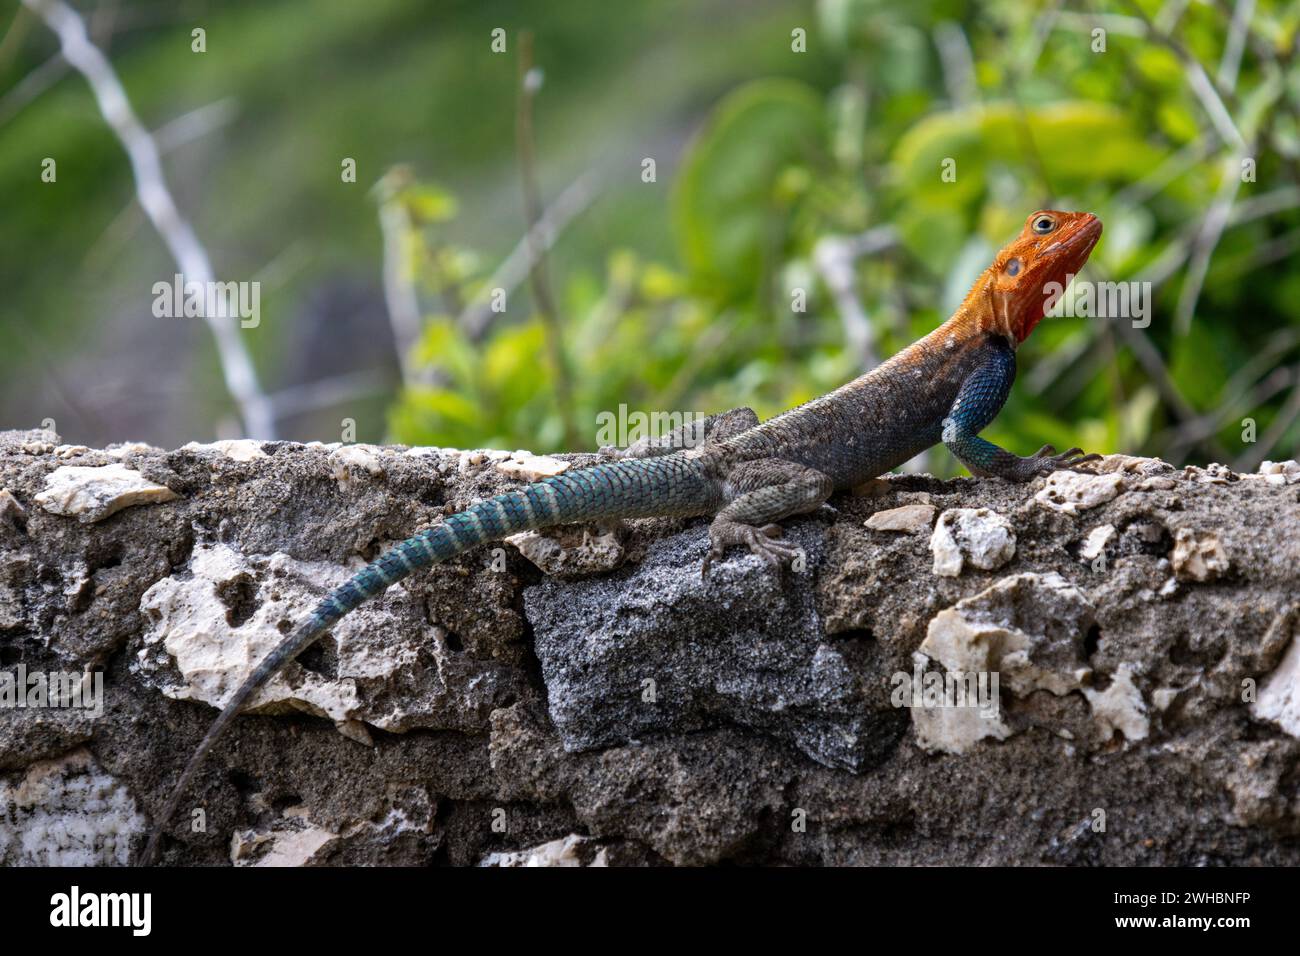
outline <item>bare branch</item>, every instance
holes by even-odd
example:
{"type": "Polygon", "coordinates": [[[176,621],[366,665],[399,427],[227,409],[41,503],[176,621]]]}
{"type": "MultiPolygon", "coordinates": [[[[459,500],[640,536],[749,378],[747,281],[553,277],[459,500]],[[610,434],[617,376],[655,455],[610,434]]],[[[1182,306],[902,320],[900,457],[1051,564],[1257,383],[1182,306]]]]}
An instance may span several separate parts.
{"type": "Polygon", "coordinates": [[[494,314],[488,305],[493,289],[502,289],[508,296],[524,281],[537,263],[536,256],[549,250],[570,222],[589,208],[604,188],[595,173],[587,172],[578,177],[550,204],[493,273],[476,296],[468,302],[458,318],[458,323],[472,341],[477,341],[485,334],[494,314]]]}
{"type": "Polygon", "coordinates": [[[411,353],[420,332],[422,315],[414,282],[411,249],[413,230],[410,214],[400,194],[413,178],[408,167],[400,166],[386,172],[379,184],[381,229],[383,241],[383,284],[386,305],[404,386],[410,387],[416,380],[416,370],[412,362],[411,353]]]}
{"type": "MultiPolygon", "coordinates": [[[[207,252],[177,207],[166,184],[156,143],[135,115],[124,90],[109,61],[88,38],[84,21],[64,0],[22,0],[59,38],[63,58],[85,77],[105,119],[126,150],[133,172],[140,204],[164,242],[186,281],[213,282],[213,272],[207,252]]],[[[205,317],[214,338],[226,387],[240,409],[243,427],[249,437],[268,439],[276,437],[271,404],[261,390],[252,361],[233,324],[214,315],[205,317]]]]}
{"type": "MultiPolygon", "coordinates": [[[[1192,318],[1196,308],[1213,253],[1229,220],[1233,204],[1241,183],[1241,178],[1234,168],[1228,168],[1214,200],[1206,214],[1193,246],[1175,314],[1175,330],[1180,334],[1186,334],[1190,328],[1192,318]]],[[[1236,167],[1238,160],[1230,159],[1226,165],[1236,167]]]]}
{"type": "Polygon", "coordinates": [[[309,411],[341,404],[356,398],[380,393],[390,387],[391,374],[380,370],[363,370],[348,373],[291,387],[274,393],[270,396],[277,418],[282,419],[309,411]]]}
{"type": "Polygon", "coordinates": [[[1285,435],[1300,417],[1300,385],[1296,385],[1264,434],[1234,462],[1234,471],[1248,471],[1257,469],[1259,465],[1285,435]]]}
{"type": "Polygon", "coordinates": [[[66,72],[69,67],[61,54],[55,54],[27,74],[0,99],[0,125],[6,123],[16,115],[26,106],[55,84],[66,72]]]}
{"type": "Polygon", "coordinates": [[[1255,0],[1236,0],[1228,36],[1217,74],[1217,82],[1220,87],[1229,90],[1235,89],[1248,32],[1249,25],[1254,12],[1255,0]]]}
{"type": "Polygon", "coordinates": [[[880,362],[874,348],[874,334],[869,317],[855,291],[854,263],[859,257],[876,253],[896,244],[897,235],[891,226],[874,228],[856,236],[826,236],[817,241],[813,251],[813,262],[836,303],[850,351],[855,355],[861,368],[868,371],[880,362]]]}
{"type": "Polygon", "coordinates": [[[955,108],[963,108],[975,100],[976,83],[972,54],[968,39],[960,24],[945,20],[935,25],[932,32],[935,46],[938,52],[945,86],[949,99],[955,108]]]}
{"type": "Polygon", "coordinates": [[[1190,88],[1199,101],[1221,140],[1239,151],[1246,151],[1246,141],[1237,128],[1225,101],[1225,96],[1230,96],[1230,91],[1222,91],[1217,88],[1197,59],[1169,34],[1172,24],[1165,19],[1164,14],[1168,11],[1162,11],[1157,23],[1153,23],[1142,8],[1133,0],[1128,0],[1128,6],[1147,24],[1151,37],[1172,51],[1183,66],[1190,88]]]}
{"type": "Polygon", "coordinates": [[[533,66],[533,38],[531,32],[524,31],[519,38],[518,80],[516,130],[519,166],[528,229],[526,235],[531,244],[530,255],[533,264],[529,276],[534,305],[546,328],[547,347],[555,377],[556,399],[563,425],[565,446],[570,449],[578,448],[578,441],[571,378],[563,337],[563,330],[547,278],[545,253],[533,238],[533,228],[540,220],[543,212],[537,174],[533,125],[533,101],[542,81],[542,73],[533,66]]]}

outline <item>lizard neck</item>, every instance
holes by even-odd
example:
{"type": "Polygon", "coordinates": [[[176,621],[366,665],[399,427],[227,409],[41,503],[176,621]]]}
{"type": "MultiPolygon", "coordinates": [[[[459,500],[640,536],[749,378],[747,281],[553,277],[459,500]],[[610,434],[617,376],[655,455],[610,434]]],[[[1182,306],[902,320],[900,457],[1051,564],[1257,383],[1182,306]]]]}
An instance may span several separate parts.
{"type": "Polygon", "coordinates": [[[993,337],[1004,338],[1014,350],[1018,342],[1004,313],[999,314],[988,275],[983,273],[963,301],[946,321],[897,356],[902,364],[911,364],[929,356],[952,353],[974,341],[983,342],[993,337]]]}
{"type": "Polygon", "coordinates": [[[986,270],[977,280],[950,318],[935,330],[931,335],[945,339],[955,334],[959,339],[984,337],[990,334],[1002,336],[1015,348],[1020,340],[1012,326],[1005,299],[996,293],[991,270],[986,270]]]}

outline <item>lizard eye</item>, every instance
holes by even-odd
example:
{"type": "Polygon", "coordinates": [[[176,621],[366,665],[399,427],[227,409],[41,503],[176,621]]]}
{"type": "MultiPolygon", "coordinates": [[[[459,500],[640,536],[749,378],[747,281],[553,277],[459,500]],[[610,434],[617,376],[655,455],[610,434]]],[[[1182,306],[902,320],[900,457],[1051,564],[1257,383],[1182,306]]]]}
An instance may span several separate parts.
{"type": "Polygon", "coordinates": [[[1018,258],[1014,258],[1009,260],[1005,267],[1005,271],[1008,276],[1014,277],[1018,275],[1021,270],[1022,264],[1018,258]]]}
{"type": "Polygon", "coordinates": [[[1033,223],[1032,228],[1035,233],[1042,234],[1046,234],[1052,231],[1056,224],[1054,218],[1045,214],[1036,218],[1033,223]]]}

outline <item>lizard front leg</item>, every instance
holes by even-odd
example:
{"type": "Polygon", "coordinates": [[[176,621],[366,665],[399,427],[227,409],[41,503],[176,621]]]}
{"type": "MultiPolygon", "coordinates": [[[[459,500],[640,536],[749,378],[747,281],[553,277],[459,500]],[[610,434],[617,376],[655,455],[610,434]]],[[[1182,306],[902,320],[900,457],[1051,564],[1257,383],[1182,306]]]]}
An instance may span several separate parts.
{"type": "Polygon", "coordinates": [[[797,463],[778,459],[760,459],[735,465],[725,479],[731,499],[716,515],[710,527],[710,550],[702,565],[702,575],[707,576],[712,562],[723,557],[727,547],[743,544],[778,570],[798,555],[798,548],[780,539],[783,530],[775,522],[786,517],[815,510],[823,504],[833,491],[833,480],[821,472],[797,463]]]}
{"type": "Polygon", "coordinates": [[[614,446],[603,446],[600,450],[601,454],[617,459],[655,457],[666,455],[703,444],[716,444],[758,425],[759,421],[755,412],[747,406],[692,420],[658,437],[645,436],[622,450],[614,446]]]}
{"type": "Polygon", "coordinates": [[[1086,454],[1076,447],[1058,455],[1052,445],[1045,445],[1031,457],[1018,456],[978,436],[978,432],[991,421],[1004,404],[1015,376],[1015,356],[1009,346],[1001,343],[990,346],[989,356],[963,384],[954,403],[942,423],[942,440],[949,449],[974,475],[999,477],[1016,482],[1028,482],[1037,476],[1102,458],[1096,454],[1086,454]]]}

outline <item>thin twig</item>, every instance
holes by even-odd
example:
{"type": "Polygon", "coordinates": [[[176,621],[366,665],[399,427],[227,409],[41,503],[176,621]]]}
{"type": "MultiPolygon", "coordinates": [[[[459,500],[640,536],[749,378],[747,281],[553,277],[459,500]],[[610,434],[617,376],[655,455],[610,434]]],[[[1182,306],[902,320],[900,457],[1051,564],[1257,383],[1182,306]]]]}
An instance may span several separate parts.
{"type": "Polygon", "coordinates": [[[1144,204],[1171,183],[1206,159],[1212,150],[1205,139],[1196,139],[1169,156],[1148,174],[1124,187],[1111,198],[1111,205],[1115,208],[1129,208],[1144,204]]]}
{"type": "Polygon", "coordinates": [[[960,24],[946,20],[936,24],[932,31],[933,40],[938,53],[945,87],[950,101],[954,108],[965,108],[975,99],[976,84],[972,54],[968,39],[960,24]]]}
{"type": "Polygon", "coordinates": [[[1286,435],[1292,426],[1300,417],[1300,385],[1296,385],[1292,389],[1288,397],[1263,435],[1235,461],[1233,466],[1235,471],[1247,471],[1254,470],[1286,435]]]}
{"type": "Polygon", "coordinates": [[[1255,0],[1236,0],[1230,25],[1229,33],[1217,74],[1217,82],[1220,87],[1231,90],[1235,89],[1248,32],[1249,25],[1255,8],[1255,0]]]}
{"type": "Polygon", "coordinates": [[[56,53],[27,74],[0,99],[0,125],[5,124],[15,116],[26,106],[55,84],[70,68],[61,54],[56,53]]]}
{"type": "MultiPolygon", "coordinates": [[[[181,215],[167,186],[156,144],[133,112],[125,92],[109,61],[89,40],[83,19],[63,0],[23,0],[59,38],[63,58],[87,80],[105,120],[128,153],[141,206],[160,235],[187,282],[212,283],[213,273],[208,254],[186,219],[181,215]]],[[[270,403],[260,388],[253,363],[233,324],[217,315],[204,316],[213,335],[226,388],[239,407],[243,427],[247,436],[269,440],[275,437],[275,423],[270,403]]]]}
{"type": "Polygon", "coordinates": [[[1245,150],[1246,141],[1236,126],[1225,100],[1231,101],[1231,91],[1218,89],[1199,62],[1175,39],[1168,33],[1168,28],[1157,27],[1135,0],[1127,0],[1127,4],[1146,23],[1153,38],[1173,52],[1183,66],[1190,88],[1200,102],[1210,121],[1222,141],[1238,150],[1245,150]]]}
{"type": "Polygon", "coordinates": [[[273,393],[270,398],[278,418],[282,419],[321,408],[340,405],[353,399],[382,392],[390,386],[392,374],[377,370],[362,370],[347,373],[298,385],[273,393]]]}
{"type": "Polygon", "coordinates": [[[232,123],[239,114],[238,101],[231,96],[186,112],[153,131],[153,136],[160,154],[164,155],[232,123]]]}
{"type": "Polygon", "coordinates": [[[543,211],[537,174],[532,109],[535,95],[541,84],[541,73],[533,67],[533,38],[531,32],[525,30],[519,38],[517,121],[516,127],[518,155],[524,203],[533,265],[529,272],[530,286],[535,306],[546,328],[547,347],[555,379],[556,399],[562,422],[565,446],[569,449],[577,449],[579,440],[576,424],[571,376],[564,344],[562,328],[547,278],[546,253],[533,238],[533,228],[541,219],[543,211]]]}
{"type": "Polygon", "coordinates": [[[1231,158],[1226,165],[1233,167],[1225,169],[1223,181],[1204,219],[1193,245],[1186,273],[1175,312],[1175,331],[1184,336],[1189,330],[1211,260],[1229,219],[1235,199],[1241,184],[1241,178],[1235,167],[1239,166],[1239,160],[1231,158]]]}
{"type": "Polygon", "coordinates": [[[825,236],[816,242],[813,252],[813,262],[834,300],[842,322],[848,347],[864,371],[873,368],[880,362],[874,347],[874,332],[868,315],[855,290],[854,264],[861,256],[875,254],[897,243],[897,234],[891,226],[875,227],[857,236],[825,236]]]}
{"type": "Polygon", "coordinates": [[[491,310],[490,301],[493,290],[500,289],[508,296],[526,279],[537,263],[537,255],[550,249],[568,224],[588,209],[603,190],[603,184],[594,173],[586,172],[577,178],[550,204],[483,285],[477,294],[468,301],[456,321],[471,341],[479,341],[485,335],[495,313],[491,310]]]}
{"type": "Polygon", "coordinates": [[[1275,335],[1261,350],[1233,374],[1220,392],[1224,396],[1217,404],[1215,409],[1186,422],[1175,429],[1168,429],[1158,436],[1159,441],[1169,448],[1171,456],[1176,458],[1204,439],[1217,432],[1225,421],[1241,406],[1255,407],[1290,384],[1291,372],[1286,369],[1273,368],[1273,363],[1300,342],[1300,330],[1283,330],[1275,335]]]}
{"type": "Polygon", "coordinates": [[[412,359],[412,352],[420,332],[422,317],[412,269],[411,245],[414,233],[410,214],[401,193],[413,180],[411,172],[405,165],[388,170],[376,188],[380,198],[380,220],[383,243],[383,258],[382,267],[384,295],[403,383],[409,389],[416,381],[416,369],[412,359]]]}

